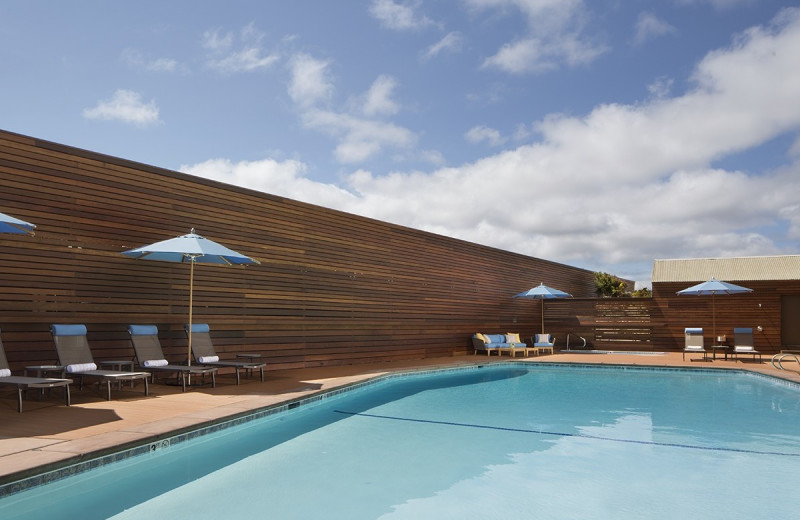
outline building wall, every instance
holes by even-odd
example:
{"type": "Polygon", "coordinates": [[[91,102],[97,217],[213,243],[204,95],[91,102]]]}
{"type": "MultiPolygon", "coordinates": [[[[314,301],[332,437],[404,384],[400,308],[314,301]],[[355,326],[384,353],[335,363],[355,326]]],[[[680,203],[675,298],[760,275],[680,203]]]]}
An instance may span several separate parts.
{"type": "Polygon", "coordinates": [[[126,359],[133,356],[125,330],[128,324],[157,324],[167,357],[176,362],[185,358],[186,341],[182,328],[188,313],[189,265],[126,259],[119,252],[196,230],[200,234],[260,261],[262,265],[231,267],[197,264],[195,271],[193,322],[209,322],[217,348],[228,358],[241,351],[261,353],[274,369],[382,361],[468,353],[472,332],[520,332],[524,337],[538,331],[540,318],[538,302],[511,297],[542,282],[581,297],[594,295],[593,272],[512,253],[103,155],[0,131],[0,211],[37,224],[36,236],[0,235],[0,327],[11,368],[56,361],[49,327],[53,323],[85,323],[96,359],[126,359]]]}

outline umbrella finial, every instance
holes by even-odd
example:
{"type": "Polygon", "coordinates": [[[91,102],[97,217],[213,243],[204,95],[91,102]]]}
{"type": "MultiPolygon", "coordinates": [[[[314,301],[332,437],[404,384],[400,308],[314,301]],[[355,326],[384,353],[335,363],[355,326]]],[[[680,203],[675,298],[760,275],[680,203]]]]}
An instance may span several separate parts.
{"type": "Polygon", "coordinates": [[[195,228],[192,227],[190,230],[190,234],[195,234],[195,228]]]}

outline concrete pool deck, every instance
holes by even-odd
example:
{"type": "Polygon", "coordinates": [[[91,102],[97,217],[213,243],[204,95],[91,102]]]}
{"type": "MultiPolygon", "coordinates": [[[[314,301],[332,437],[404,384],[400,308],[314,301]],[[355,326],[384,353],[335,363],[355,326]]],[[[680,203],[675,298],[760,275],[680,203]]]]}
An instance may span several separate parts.
{"type": "Polygon", "coordinates": [[[57,388],[52,395],[39,400],[31,391],[30,398],[24,401],[22,415],[16,412],[16,392],[0,390],[0,485],[50,469],[139,445],[247,413],[396,371],[516,361],[535,363],[570,363],[736,369],[753,371],[800,383],[800,367],[789,364],[790,370],[778,370],[771,367],[768,354],[762,363],[745,358],[737,360],[710,359],[706,361],[694,353],[684,361],[680,352],[660,355],[578,354],[557,352],[553,355],[525,358],[495,357],[466,355],[395,362],[273,371],[266,372],[263,384],[258,378],[244,379],[238,387],[232,373],[223,372],[218,379],[217,389],[209,386],[195,387],[183,394],[177,386],[152,384],[150,396],[144,397],[141,383],[135,388],[114,389],[113,400],[108,401],[92,386],[79,391],[73,383],[72,406],[64,407],[60,392],[57,388]]]}

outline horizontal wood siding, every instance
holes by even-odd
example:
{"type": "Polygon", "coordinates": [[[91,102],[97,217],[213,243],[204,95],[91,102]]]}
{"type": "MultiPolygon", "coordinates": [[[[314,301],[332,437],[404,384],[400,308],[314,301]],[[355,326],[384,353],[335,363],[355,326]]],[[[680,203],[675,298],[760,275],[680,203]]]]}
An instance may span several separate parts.
{"type": "Polygon", "coordinates": [[[781,342],[781,297],[785,295],[800,295],[800,281],[735,281],[739,285],[753,289],[752,293],[714,296],[712,308],[712,296],[678,296],[676,292],[699,282],[654,283],[652,298],[602,298],[550,300],[546,304],[546,330],[556,335],[557,345],[566,346],[567,334],[571,334],[570,346],[581,345],[576,336],[587,338],[588,346],[598,349],[649,351],[681,351],[684,346],[684,329],[688,327],[702,327],[707,345],[711,345],[715,321],[717,335],[725,335],[729,346],[733,345],[733,328],[738,327],[753,327],[756,348],[765,354],[772,354],[788,347],[781,342]]]}
{"type": "Polygon", "coordinates": [[[712,314],[712,296],[693,296],[687,295],[677,296],[676,292],[700,282],[662,282],[653,284],[653,294],[657,309],[667,324],[664,337],[658,339],[665,348],[683,348],[684,340],[684,327],[703,327],[706,344],[710,344],[713,337],[712,327],[715,320],[717,335],[727,335],[728,345],[733,343],[733,327],[749,327],[754,329],[754,339],[756,348],[766,353],[775,353],[783,348],[781,334],[781,295],[800,295],[800,281],[796,280],[785,281],[735,281],[734,284],[753,289],[752,293],[732,295],[718,295],[713,298],[713,316],[712,314]],[[756,330],[759,326],[763,327],[761,331],[756,330]]]}
{"type": "Polygon", "coordinates": [[[0,132],[0,211],[37,224],[35,237],[0,233],[0,329],[12,368],[56,361],[48,326],[53,323],[86,323],[97,360],[133,357],[125,330],[128,324],[157,324],[167,357],[176,362],[185,358],[186,341],[182,329],[188,314],[189,265],[126,259],[119,252],[189,232],[193,227],[198,233],[260,261],[261,266],[231,267],[198,264],[195,269],[194,322],[209,322],[216,346],[226,358],[237,352],[260,352],[274,369],[359,363],[468,353],[474,331],[534,333],[539,327],[539,303],[510,297],[542,282],[585,298],[594,293],[593,273],[584,270],[383,222],[10,133],[0,132]]]}

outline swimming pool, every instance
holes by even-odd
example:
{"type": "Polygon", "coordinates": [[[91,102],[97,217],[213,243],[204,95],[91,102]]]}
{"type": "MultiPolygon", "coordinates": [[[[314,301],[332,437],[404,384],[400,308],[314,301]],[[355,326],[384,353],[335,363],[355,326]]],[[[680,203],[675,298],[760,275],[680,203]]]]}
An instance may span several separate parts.
{"type": "Polygon", "coordinates": [[[180,443],[0,499],[0,519],[79,518],[331,518],[361,519],[490,518],[652,518],[796,518],[799,492],[794,484],[800,452],[800,392],[797,385],[757,375],[728,371],[512,364],[392,378],[280,413],[180,443]]]}

